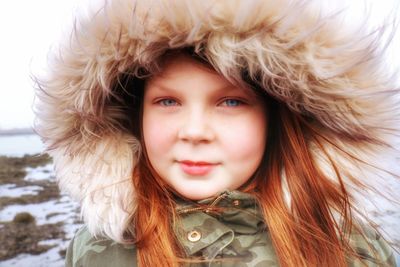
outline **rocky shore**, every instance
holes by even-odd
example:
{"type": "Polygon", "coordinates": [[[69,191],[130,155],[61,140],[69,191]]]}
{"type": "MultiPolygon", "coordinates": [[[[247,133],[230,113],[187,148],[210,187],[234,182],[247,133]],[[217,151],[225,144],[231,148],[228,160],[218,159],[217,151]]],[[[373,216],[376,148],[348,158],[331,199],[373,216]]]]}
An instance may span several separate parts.
{"type": "Polygon", "coordinates": [[[0,241],[0,266],[63,266],[66,247],[74,233],[80,226],[78,205],[60,192],[54,176],[52,161],[47,154],[37,155],[26,155],[22,157],[14,157],[0,156],[0,241]]]}

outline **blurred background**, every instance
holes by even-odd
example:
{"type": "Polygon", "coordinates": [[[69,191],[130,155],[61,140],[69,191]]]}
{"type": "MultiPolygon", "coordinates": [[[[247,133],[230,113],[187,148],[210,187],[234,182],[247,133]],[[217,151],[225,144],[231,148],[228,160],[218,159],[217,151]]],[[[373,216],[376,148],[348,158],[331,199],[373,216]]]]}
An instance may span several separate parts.
{"type": "Polygon", "coordinates": [[[15,0],[0,2],[0,32],[2,36],[0,46],[0,125],[0,267],[12,266],[21,267],[29,266],[36,267],[59,267],[64,266],[65,251],[70,239],[81,225],[79,218],[79,206],[67,196],[59,191],[54,176],[52,161],[46,154],[42,154],[43,146],[39,137],[35,135],[32,129],[34,115],[32,107],[34,96],[32,75],[42,75],[46,60],[46,54],[51,46],[60,36],[73,15],[78,4],[77,0],[15,0]]]}
{"type": "MultiPolygon", "coordinates": [[[[53,170],[52,160],[43,152],[43,146],[39,137],[35,135],[32,129],[34,117],[32,105],[34,98],[34,88],[33,75],[41,75],[45,73],[47,51],[60,37],[76,11],[78,6],[78,0],[20,0],[8,1],[0,1],[0,32],[2,36],[0,46],[0,128],[0,266],[64,266],[65,251],[69,241],[81,224],[79,217],[79,206],[66,195],[58,190],[53,170]]],[[[400,21],[400,4],[395,0],[370,0],[339,1],[346,6],[348,23],[369,14],[372,28],[387,23],[392,23],[386,19],[397,13],[397,20],[400,21]]],[[[400,207],[376,196],[376,201],[379,207],[372,205],[367,206],[368,211],[380,227],[396,244],[400,246],[400,207]]],[[[388,73],[400,67],[400,29],[398,29],[386,56],[388,73]]],[[[400,193],[400,181],[388,181],[394,192],[400,193]]],[[[400,266],[400,257],[397,253],[398,266],[400,266]]],[[[333,1],[326,1],[330,6],[333,1]]]]}

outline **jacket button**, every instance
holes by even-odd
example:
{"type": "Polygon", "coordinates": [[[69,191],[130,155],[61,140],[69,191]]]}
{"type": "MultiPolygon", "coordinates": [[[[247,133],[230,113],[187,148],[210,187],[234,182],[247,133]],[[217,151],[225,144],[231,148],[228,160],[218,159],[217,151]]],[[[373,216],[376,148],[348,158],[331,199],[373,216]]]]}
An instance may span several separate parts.
{"type": "Polygon", "coordinates": [[[191,230],[193,231],[188,232],[187,237],[190,242],[196,242],[200,240],[201,238],[201,234],[200,232],[196,230],[191,230]]]}
{"type": "Polygon", "coordinates": [[[240,204],[240,200],[235,200],[231,203],[235,206],[239,206],[240,204]]]}

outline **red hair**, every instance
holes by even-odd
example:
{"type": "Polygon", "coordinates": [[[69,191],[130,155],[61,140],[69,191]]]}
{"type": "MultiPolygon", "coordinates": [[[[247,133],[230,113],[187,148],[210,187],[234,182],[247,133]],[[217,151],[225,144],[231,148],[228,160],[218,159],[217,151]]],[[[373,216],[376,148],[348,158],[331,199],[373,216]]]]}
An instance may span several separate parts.
{"type": "MultiPolygon", "coordinates": [[[[324,150],[322,143],[327,141],[340,151],[340,147],[322,136],[312,123],[303,116],[290,111],[286,105],[268,97],[259,87],[254,90],[268,102],[269,120],[267,143],[263,159],[257,171],[240,190],[253,194],[257,199],[273,242],[280,266],[347,266],[346,257],[350,256],[359,257],[349,244],[348,235],[354,227],[352,219],[350,195],[335,164],[324,150]],[[320,170],[310,149],[310,142],[316,145],[330,161],[332,169],[336,172],[336,177],[329,177],[320,170]]],[[[133,176],[133,181],[137,194],[137,210],[133,218],[133,230],[137,246],[139,266],[178,266],[187,261],[199,261],[199,259],[187,259],[177,240],[174,230],[178,217],[175,211],[175,203],[172,191],[158,176],[149,163],[144,146],[143,154],[133,176]]],[[[137,117],[135,121],[141,123],[141,111],[135,113],[137,117]]],[[[135,135],[142,141],[142,133],[136,131],[135,135]]]]}

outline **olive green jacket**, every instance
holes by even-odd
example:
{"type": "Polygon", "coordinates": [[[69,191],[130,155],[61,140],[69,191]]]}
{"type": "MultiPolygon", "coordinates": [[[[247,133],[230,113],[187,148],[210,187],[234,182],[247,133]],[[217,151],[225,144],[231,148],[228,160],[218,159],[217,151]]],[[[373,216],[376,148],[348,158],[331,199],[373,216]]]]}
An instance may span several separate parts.
{"type": "MultiPolygon", "coordinates": [[[[241,266],[245,267],[254,266],[279,266],[271,239],[263,221],[259,210],[254,200],[250,195],[234,191],[232,192],[225,192],[216,198],[200,201],[199,204],[205,204],[209,209],[199,208],[197,203],[179,203],[178,213],[182,215],[180,225],[176,230],[177,237],[189,257],[200,256],[208,260],[208,263],[194,263],[189,266],[241,266]],[[216,208],[223,208],[221,212],[213,212],[216,208]]],[[[88,232],[87,227],[79,230],[70,244],[67,252],[66,261],[66,267],[94,266],[99,267],[105,266],[130,267],[137,266],[136,259],[136,250],[134,245],[123,245],[106,238],[95,238],[88,232]]],[[[351,243],[364,260],[348,259],[349,266],[396,266],[393,253],[385,241],[372,230],[364,227],[366,240],[359,234],[351,234],[351,243]]]]}

